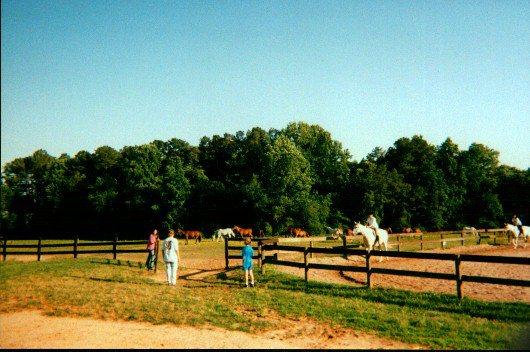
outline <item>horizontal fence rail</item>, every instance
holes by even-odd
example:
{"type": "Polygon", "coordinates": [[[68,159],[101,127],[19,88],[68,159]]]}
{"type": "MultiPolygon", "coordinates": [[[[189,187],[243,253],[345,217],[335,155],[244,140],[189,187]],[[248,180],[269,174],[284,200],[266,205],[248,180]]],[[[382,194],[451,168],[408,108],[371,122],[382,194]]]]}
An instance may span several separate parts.
{"type": "Polygon", "coordinates": [[[73,243],[46,244],[42,243],[42,239],[39,239],[37,244],[7,244],[7,239],[3,239],[3,246],[2,250],[3,260],[6,261],[8,255],[36,255],[39,262],[42,255],[73,255],[75,259],[79,254],[113,254],[114,259],[117,259],[117,254],[122,253],[147,253],[150,251],[146,249],[118,249],[117,246],[147,245],[148,241],[143,240],[135,241],[118,241],[117,237],[112,241],[106,241],[85,243],[80,243],[78,238],[73,239],[73,243]],[[97,249],[79,250],[78,247],[101,247],[104,246],[112,246],[112,249],[97,249]],[[68,247],[73,248],[72,250],[44,251],[41,249],[48,248],[63,248],[68,247]],[[8,251],[8,249],[36,249],[36,251],[8,251]]]}
{"type": "MultiPolygon", "coordinates": [[[[456,281],[458,299],[463,297],[462,282],[496,284],[514,286],[530,287],[530,280],[525,280],[467,275],[462,275],[461,262],[472,262],[506,264],[530,265],[530,258],[522,257],[490,256],[482,255],[414,252],[390,251],[354,249],[343,246],[332,248],[321,248],[312,246],[312,242],[305,238],[303,242],[304,246],[280,245],[282,239],[260,239],[253,239],[253,241],[258,242],[258,246],[252,248],[257,250],[259,254],[252,259],[258,259],[261,272],[265,273],[265,264],[287,266],[305,269],[305,280],[308,281],[308,271],[312,269],[367,273],[367,286],[371,289],[371,274],[378,274],[403,276],[456,281]],[[455,273],[439,273],[386,268],[371,268],[370,261],[371,256],[380,256],[411,259],[438,260],[455,262],[455,273]],[[317,253],[327,254],[347,255],[365,256],[365,265],[344,265],[309,263],[307,257],[317,253]],[[278,252],[304,253],[304,263],[278,259],[278,252]],[[267,251],[276,253],[267,256],[267,251]]],[[[243,246],[228,246],[228,239],[225,243],[226,265],[228,269],[230,259],[242,259],[241,255],[229,255],[228,250],[241,250],[243,246]]],[[[504,231],[504,229],[495,229],[491,230],[476,230],[475,232],[496,232],[504,231]]],[[[462,238],[446,238],[442,240],[462,241],[462,238]]],[[[242,239],[230,239],[230,241],[242,241],[242,239]]],[[[454,234],[459,232],[448,232],[454,234]]]]}

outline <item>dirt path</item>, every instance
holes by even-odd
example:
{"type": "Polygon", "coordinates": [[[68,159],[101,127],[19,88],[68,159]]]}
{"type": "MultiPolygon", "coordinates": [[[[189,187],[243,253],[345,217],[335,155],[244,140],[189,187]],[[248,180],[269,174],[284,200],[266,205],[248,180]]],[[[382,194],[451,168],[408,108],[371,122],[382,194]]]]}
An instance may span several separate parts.
{"type": "Polygon", "coordinates": [[[244,332],[230,331],[215,327],[196,328],[187,326],[155,325],[148,323],[112,321],[105,321],[88,318],[52,317],[46,316],[36,311],[27,311],[0,315],[0,348],[65,349],[130,349],[134,348],[183,349],[346,349],[426,349],[422,346],[412,345],[375,337],[364,333],[351,330],[333,330],[322,332],[321,326],[308,324],[304,325],[304,335],[299,334],[295,331],[278,330],[261,335],[252,335],[244,332]]]}

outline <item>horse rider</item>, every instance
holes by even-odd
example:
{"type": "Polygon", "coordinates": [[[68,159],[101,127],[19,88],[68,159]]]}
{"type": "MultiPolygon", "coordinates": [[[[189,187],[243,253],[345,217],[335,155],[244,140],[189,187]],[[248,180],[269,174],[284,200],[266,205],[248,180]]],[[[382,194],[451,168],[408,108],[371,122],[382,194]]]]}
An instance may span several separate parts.
{"type": "Polygon", "coordinates": [[[522,233],[523,235],[523,229],[521,220],[514,214],[512,218],[512,221],[513,225],[517,226],[519,230],[519,237],[522,233]]]}
{"type": "Polygon", "coordinates": [[[374,214],[370,214],[367,220],[367,226],[372,229],[373,229],[376,238],[374,244],[378,242],[379,240],[378,236],[378,232],[377,230],[379,227],[377,220],[373,215],[374,214]]]}

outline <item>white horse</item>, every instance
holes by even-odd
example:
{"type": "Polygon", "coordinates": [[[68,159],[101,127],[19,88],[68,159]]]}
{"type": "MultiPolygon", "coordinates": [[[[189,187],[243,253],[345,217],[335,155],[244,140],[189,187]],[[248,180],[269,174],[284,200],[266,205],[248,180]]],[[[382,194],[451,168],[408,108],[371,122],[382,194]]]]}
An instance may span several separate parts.
{"type": "Polygon", "coordinates": [[[332,235],[332,237],[336,238],[338,236],[343,235],[343,231],[342,228],[339,228],[335,229],[328,226],[326,228],[326,233],[332,235]]]}
{"type": "Polygon", "coordinates": [[[463,230],[468,231],[472,231],[472,233],[474,236],[478,236],[479,234],[474,227],[467,227],[467,226],[463,228],[463,230]]]}
{"type": "MultiPolygon", "coordinates": [[[[519,234],[519,229],[517,226],[510,224],[505,223],[505,230],[512,233],[514,237],[512,239],[512,244],[514,244],[514,248],[517,248],[520,232],[519,234]]],[[[530,236],[530,227],[528,226],[522,226],[523,232],[523,234],[525,238],[525,242],[527,242],[530,236]]],[[[525,243],[523,248],[526,248],[526,243],[525,243]]]]}
{"type": "Polygon", "coordinates": [[[235,237],[235,235],[232,229],[230,228],[226,228],[224,229],[219,229],[214,232],[213,239],[215,239],[217,235],[217,242],[221,239],[224,237],[230,237],[228,238],[235,237]]]}
{"type": "MultiPolygon", "coordinates": [[[[355,226],[353,230],[353,234],[362,234],[365,247],[369,253],[374,247],[376,241],[376,237],[373,229],[365,226],[359,223],[355,222],[355,226]]],[[[388,233],[386,230],[378,228],[377,231],[378,238],[379,250],[381,250],[381,246],[383,243],[386,251],[388,250],[388,233]]],[[[384,259],[380,256],[380,262],[384,259]]]]}

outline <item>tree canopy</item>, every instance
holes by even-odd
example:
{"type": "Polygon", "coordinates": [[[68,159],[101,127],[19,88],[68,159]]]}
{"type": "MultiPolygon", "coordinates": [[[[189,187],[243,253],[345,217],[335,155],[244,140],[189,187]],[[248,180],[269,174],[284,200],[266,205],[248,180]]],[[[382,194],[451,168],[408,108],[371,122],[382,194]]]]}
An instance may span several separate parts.
{"type": "Polygon", "coordinates": [[[73,157],[64,154],[56,158],[43,150],[37,150],[32,155],[6,163],[2,173],[1,196],[2,205],[1,232],[8,238],[44,237],[49,238],[70,238],[76,235],[86,238],[108,238],[117,234],[120,238],[143,238],[155,228],[166,232],[170,229],[182,228],[201,231],[208,236],[217,228],[239,226],[264,230],[269,235],[284,234],[291,227],[301,227],[314,234],[323,232],[326,226],[351,228],[354,221],[364,221],[370,213],[374,213],[382,227],[420,227],[427,230],[456,229],[464,226],[497,227],[510,220],[514,213],[524,222],[530,220],[530,169],[522,170],[498,163],[499,152],[476,142],[463,151],[449,138],[439,146],[430,145],[422,136],[402,137],[386,150],[377,147],[361,161],[351,161],[351,153],[320,126],[300,122],[290,124],[283,130],[254,128],[248,131],[202,138],[197,147],[177,138],[166,141],[157,140],[145,145],[125,147],[118,151],[108,146],[99,147],[92,153],[82,150],[73,157]]]}

